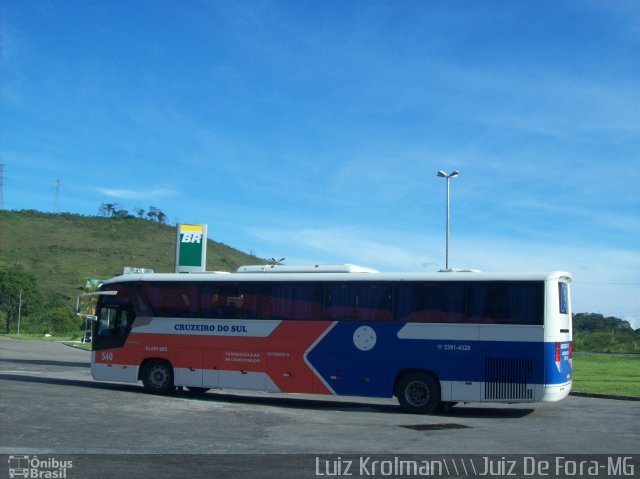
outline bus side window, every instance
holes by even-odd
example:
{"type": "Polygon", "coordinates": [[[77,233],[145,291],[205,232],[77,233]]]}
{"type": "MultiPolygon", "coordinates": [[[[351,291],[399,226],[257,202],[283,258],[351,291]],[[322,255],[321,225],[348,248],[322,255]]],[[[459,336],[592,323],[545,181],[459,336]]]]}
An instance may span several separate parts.
{"type": "Polygon", "coordinates": [[[476,323],[525,324],[542,324],[543,318],[543,283],[529,282],[530,283],[519,282],[515,283],[500,283],[470,284],[469,289],[469,298],[468,303],[469,321],[476,323]]]}
{"type": "Polygon", "coordinates": [[[396,288],[396,302],[395,311],[397,320],[409,322],[422,322],[435,323],[439,322],[450,323],[457,323],[465,321],[465,310],[464,306],[465,288],[463,284],[451,282],[439,282],[433,283],[425,282],[423,283],[406,283],[398,284],[396,288]]]}
{"type": "Polygon", "coordinates": [[[229,285],[205,285],[203,289],[202,300],[202,306],[201,310],[203,318],[220,319],[234,317],[232,310],[230,308],[229,298],[238,295],[237,291],[234,292],[230,291],[229,285]]]}
{"type": "Polygon", "coordinates": [[[359,283],[346,283],[326,286],[326,298],[325,319],[330,320],[384,321],[392,320],[391,297],[391,285],[387,285],[359,283]]]}
{"type": "Polygon", "coordinates": [[[321,319],[322,303],[322,287],[314,283],[306,283],[302,284],[290,283],[271,283],[262,285],[260,299],[258,302],[258,317],[262,319],[295,320],[314,320],[321,319]]]}
{"type": "Polygon", "coordinates": [[[508,302],[506,288],[498,285],[490,284],[471,284],[469,287],[469,305],[468,310],[470,322],[477,323],[499,323],[507,315],[506,305],[508,302]]]}
{"type": "Polygon", "coordinates": [[[325,313],[325,320],[355,320],[357,308],[358,288],[356,284],[348,284],[331,284],[326,286],[325,313]]]}
{"type": "Polygon", "coordinates": [[[357,310],[357,319],[363,321],[388,321],[392,319],[391,298],[391,286],[388,284],[364,284],[359,287],[358,303],[359,307],[357,310]]]}
{"type": "Polygon", "coordinates": [[[562,314],[568,314],[569,310],[568,287],[567,283],[563,282],[558,282],[559,290],[559,312],[562,314]]]}
{"type": "Polygon", "coordinates": [[[257,317],[256,313],[258,298],[255,293],[256,287],[250,283],[221,283],[217,284],[205,285],[203,290],[202,299],[202,317],[213,319],[253,319],[257,317]]]}
{"type": "Polygon", "coordinates": [[[154,315],[160,317],[174,317],[189,318],[198,317],[198,309],[199,305],[200,289],[198,284],[191,284],[187,282],[169,282],[147,283],[141,282],[138,289],[146,299],[152,310],[154,315]]]}

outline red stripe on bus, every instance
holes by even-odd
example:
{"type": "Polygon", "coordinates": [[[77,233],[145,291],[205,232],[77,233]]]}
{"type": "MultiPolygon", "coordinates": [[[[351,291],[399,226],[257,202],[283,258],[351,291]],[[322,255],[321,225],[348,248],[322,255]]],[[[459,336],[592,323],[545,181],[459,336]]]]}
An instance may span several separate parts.
{"type": "Polygon", "coordinates": [[[146,358],[162,358],[170,362],[174,368],[200,369],[230,371],[265,372],[282,392],[308,392],[327,394],[331,392],[304,360],[304,355],[311,346],[333,323],[325,321],[283,321],[268,337],[229,336],[182,334],[139,333],[131,332],[124,346],[116,349],[96,351],[96,363],[127,365],[139,366],[146,358]]]}

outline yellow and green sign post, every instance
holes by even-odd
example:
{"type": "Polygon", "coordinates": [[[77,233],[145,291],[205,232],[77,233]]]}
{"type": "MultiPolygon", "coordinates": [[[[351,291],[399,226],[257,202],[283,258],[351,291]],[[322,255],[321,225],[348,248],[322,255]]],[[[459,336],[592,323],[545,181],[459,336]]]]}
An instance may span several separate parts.
{"type": "Polygon", "coordinates": [[[177,224],[176,246],[175,269],[176,273],[204,272],[206,268],[207,224],[177,224]]]}

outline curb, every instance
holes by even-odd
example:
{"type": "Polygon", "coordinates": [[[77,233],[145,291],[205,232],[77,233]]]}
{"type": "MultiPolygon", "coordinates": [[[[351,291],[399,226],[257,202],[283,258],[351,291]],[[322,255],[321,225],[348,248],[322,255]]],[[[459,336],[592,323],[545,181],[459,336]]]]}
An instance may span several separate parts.
{"type": "Polygon", "coordinates": [[[591,393],[575,392],[571,392],[570,395],[573,396],[592,398],[603,399],[623,400],[630,401],[640,401],[640,397],[627,396],[623,396],[608,394],[591,393]]]}

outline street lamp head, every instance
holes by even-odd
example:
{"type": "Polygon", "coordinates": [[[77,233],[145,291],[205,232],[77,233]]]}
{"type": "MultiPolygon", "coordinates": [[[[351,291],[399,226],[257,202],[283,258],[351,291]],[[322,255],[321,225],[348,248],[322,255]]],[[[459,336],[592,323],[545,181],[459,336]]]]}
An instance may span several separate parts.
{"type": "Polygon", "coordinates": [[[436,173],[438,177],[449,178],[457,177],[459,174],[459,172],[457,171],[453,171],[452,173],[448,174],[443,171],[444,170],[440,170],[436,173]]]}

